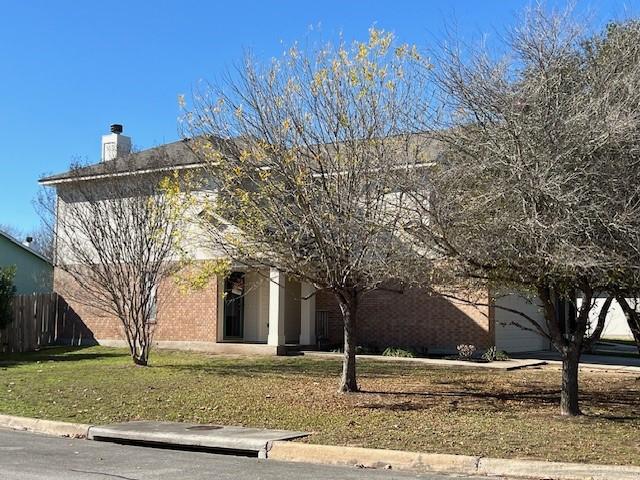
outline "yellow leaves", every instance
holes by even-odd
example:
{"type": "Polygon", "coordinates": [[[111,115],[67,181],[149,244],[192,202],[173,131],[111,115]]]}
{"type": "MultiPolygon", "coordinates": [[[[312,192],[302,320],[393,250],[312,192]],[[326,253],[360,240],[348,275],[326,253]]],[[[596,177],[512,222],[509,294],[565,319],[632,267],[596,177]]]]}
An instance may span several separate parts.
{"type": "Polygon", "coordinates": [[[211,281],[219,277],[224,278],[231,272],[231,261],[228,259],[215,259],[198,262],[185,262],[182,269],[174,275],[174,281],[182,293],[186,293],[192,290],[201,290],[207,287],[211,281]]]}
{"type": "Polygon", "coordinates": [[[409,48],[407,44],[403,44],[395,48],[394,53],[396,57],[400,59],[404,58],[407,54],[409,48]]]}
{"type": "Polygon", "coordinates": [[[369,50],[367,45],[363,43],[358,43],[358,51],[356,57],[358,61],[363,61],[367,56],[369,52],[369,50]]]}
{"type": "Polygon", "coordinates": [[[291,126],[291,122],[290,119],[286,118],[282,123],[282,128],[285,133],[288,132],[291,126]]]}
{"type": "Polygon", "coordinates": [[[349,84],[353,87],[359,85],[360,81],[358,73],[355,69],[350,69],[348,76],[349,76],[349,84]]]}
{"type": "Polygon", "coordinates": [[[322,68],[314,73],[311,88],[312,92],[315,94],[320,90],[323,84],[326,80],[328,76],[327,68],[322,68]]]}
{"type": "Polygon", "coordinates": [[[307,176],[304,171],[300,171],[295,177],[295,183],[298,188],[300,188],[304,186],[306,182],[307,176]]]}
{"type": "Polygon", "coordinates": [[[244,163],[248,161],[251,157],[251,151],[247,150],[248,149],[244,149],[240,152],[239,161],[242,163],[244,163]]]}
{"type": "Polygon", "coordinates": [[[271,176],[271,172],[269,170],[263,169],[264,170],[260,170],[258,174],[260,179],[263,181],[267,181],[271,176]]]}

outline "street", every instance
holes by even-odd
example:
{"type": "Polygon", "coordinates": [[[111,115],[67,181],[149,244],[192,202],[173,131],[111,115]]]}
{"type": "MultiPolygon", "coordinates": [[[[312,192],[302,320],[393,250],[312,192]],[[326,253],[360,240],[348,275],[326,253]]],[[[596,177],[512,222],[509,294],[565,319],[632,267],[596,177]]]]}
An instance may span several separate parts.
{"type": "Polygon", "coordinates": [[[445,475],[420,475],[377,470],[366,470],[357,468],[288,463],[205,453],[168,450],[54,437],[0,429],[0,479],[41,480],[78,480],[117,479],[126,480],[191,479],[248,479],[263,480],[374,479],[402,479],[415,478],[427,480],[442,480],[479,478],[445,475]]]}

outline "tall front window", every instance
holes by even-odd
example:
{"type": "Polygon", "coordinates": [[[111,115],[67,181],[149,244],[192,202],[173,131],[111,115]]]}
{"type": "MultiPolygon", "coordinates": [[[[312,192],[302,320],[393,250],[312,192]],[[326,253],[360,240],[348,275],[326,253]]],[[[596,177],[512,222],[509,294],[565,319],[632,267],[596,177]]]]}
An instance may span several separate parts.
{"type": "Polygon", "coordinates": [[[244,315],[245,274],[241,272],[233,272],[225,279],[224,290],[224,339],[243,339],[244,315]]]}

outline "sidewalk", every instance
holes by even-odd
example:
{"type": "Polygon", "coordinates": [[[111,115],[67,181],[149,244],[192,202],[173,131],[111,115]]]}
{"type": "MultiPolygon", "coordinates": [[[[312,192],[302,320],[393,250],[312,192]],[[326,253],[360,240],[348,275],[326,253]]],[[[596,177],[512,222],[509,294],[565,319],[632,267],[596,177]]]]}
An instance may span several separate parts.
{"type": "MultiPolygon", "coordinates": [[[[370,360],[390,362],[408,362],[426,365],[467,368],[491,369],[508,371],[531,367],[544,365],[548,362],[544,360],[528,358],[516,359],[512,359],[504,361],[484,362],[475,362],[456,360],[449,360],[441,358],[417,358],[394,357],[378,355],[357,355],[358,360],[370,360]]],[[[342,358],[343,354],[331,352],[304,351],[304,356],[332,358],[342,358]]]]}
{"type": "MultiPolygon", "coordinates": [[[[408,362],[434,366],[441,366],[461,368],[469,368],[490,369],[508,371],[545,365],[551,365],[558,366],[562,364],[559,352],[551,351],[533,351],[510,354],[511,360],[487,362],[473,362],[457,360],[449,360],[441,358],[416,358],[394,357],[378,355],[357,355],[358,360],[370,360],[390,362],[408,362]]],[[[581,358],[581,368],[588,368],[602,370],[625,372],[640,373],[640,358],[618,356],[598,354],[583,354],[581,358]]],[[[310,351],[303,351],[304,356],[332,358],[342,358],[342,353],[310,351]]]]}
{"type": "MultiPolygon", "coordinates": [[[[583,354],[581,357],[581,368],[586,369],[593,369],[613,371],[640,373],[640,358],[597,354],[583,354]]],[[[542,360],[551,365],[561,365],[560,353],[553,351],[544,351],[542,352],[526,352],[514,354],[512,356],[524,361],[538,361],[542,360]]]]}

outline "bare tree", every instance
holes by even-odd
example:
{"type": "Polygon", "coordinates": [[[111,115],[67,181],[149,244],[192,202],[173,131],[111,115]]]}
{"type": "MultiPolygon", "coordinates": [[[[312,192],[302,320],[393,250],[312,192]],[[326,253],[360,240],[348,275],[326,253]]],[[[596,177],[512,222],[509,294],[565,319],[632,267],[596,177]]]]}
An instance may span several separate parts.
{"type": "Polygon", "coordinates": [[[611,115],[619,115],[630,123],[626,129],[616,133],[625,145],[625,149],[613,153],[606,166],[606,177],[600,181],[598,186],[604,195],[609,192],[610,211],[613,215],[607,220],[611,230],[610,241],[615,243],[615,250],[618,256],[616,275],[612,277],[608,290],[622,308],[636,344],[640,352],[640,314],[638,310],[640,295],[640,192],[637,185],[640,180],[640,135],[638,121],[638,105],[640,101],[640,76],[638,72],[640,63],[640,22],[634,19],[610,23],[602,34],[594,36],[587,44],[590,57],[606,72],[612,65],[624,73],[620,77],[625,81],[615,80],[616,93],[608,98],[611,104],[611,115]]]}
{"type": "Polygon", "coordinates": [[[180,233],[184,205],[169,194],[179,180],[177,176],[162,177],[156,174],[121,174],[135,169],[135,155],[102,163],[98,180],[87,178],[85,168],[74,168],[69,179],[56,185],[57,202],[47,202],[45,195],[39,205],[45,217],[56,218],[56,223],[50,226],[55,233],[56,247],[55,265],[69,276],[78,288],[71,290],[75,301],[108,315],[113,315],[121,322],[123,335],[129,346],[132,359],[136,365],[147,365],[155,326],[159,299],[156,294],[159,284],[175,271],[177,264],[174,250],[180,233]]]}
{"type": "Polygon", "coordinates": [[[597,291],[604,291],[612,281],[624,283],[619,271],[622,265],[636,267],[635,258],[621,253],[620,240],[626,228],[638,219],[637,183],[632,191],[621,192],[615,186],[625,174],[637,182],[638,116],[640,109],[640,67],[635,58],[638,43],[612,46],[606,62],[598,55],[597,46],[569,13],[550,13],[539,7],[527,11],[523,24],[505,36],[498,57],[485,47],[466,48],[455,42],[447,43],[435,58],[435,68],[427,73],[435,85],[441,110],[429,126],[443,149],[429,177],[429,188],[414,190],[422,223],[412,226],[418,237],[437,252],[450,258],[450,269],[464,277],[479,279],[537,295],[542,303],[543,323],[521,313],[521,327],[546,337],[561,354],[563,362],[561,414],[579,415],[578,370],[581,353],[600,337],[609,299],[592,334],[587,337],[589,314],[597,291]],[[565,322],[559,299],[573,305],[576,315],[565,322]],[[584,297],[578,309],[576,296],[584,297]]]}
{"type": "Polygon", "coordinates": [[[247,56],[242,66],[223,82],[195,95],[193,107],[185,115],[186,131],[194,137],[195,153],[205,160],[219,184],[219,195],[207,205],[208,238],[237,262],[254,267],[267,266],[332,293],[340,307],[344,323],[344,362],[339,392],[357,392],[355,353],[357,312],[362,296],[398,275],[399,260],[408,254],[394,234],[401,213],[395,204],[403,202],[400,186],[408,168],[421,161],[421,138],[408,135],[424,105],[425,90],[416,66],[425,64],[414,47],[396,43],[391,34],[371,28],[369,41],[305,48],[293,47],[281,58],[262,67],[247,56]]]}

